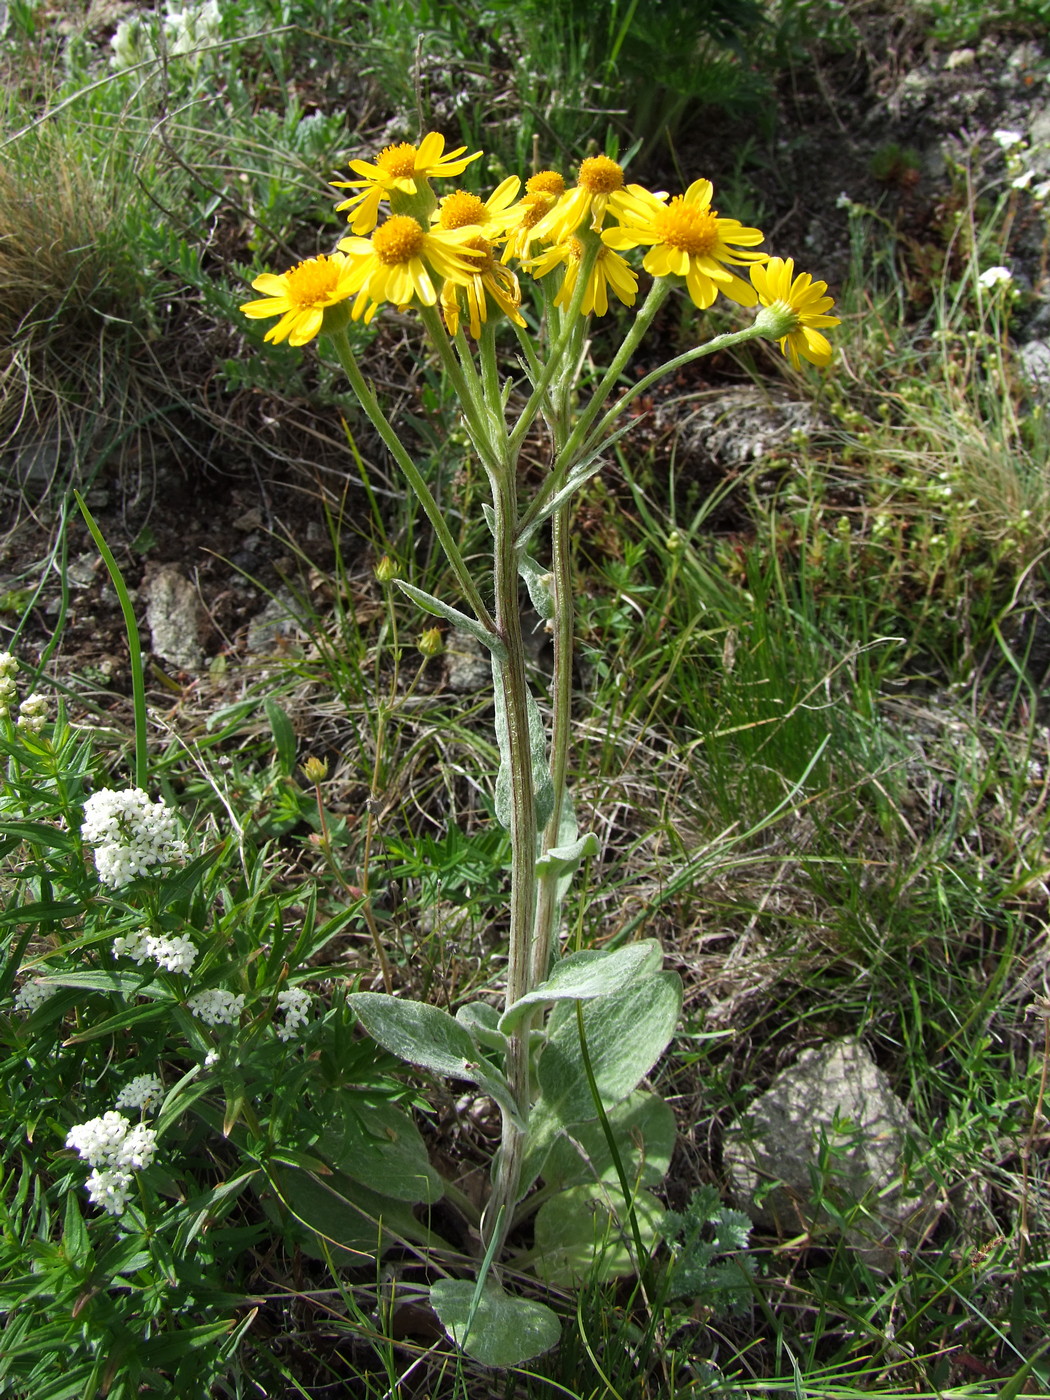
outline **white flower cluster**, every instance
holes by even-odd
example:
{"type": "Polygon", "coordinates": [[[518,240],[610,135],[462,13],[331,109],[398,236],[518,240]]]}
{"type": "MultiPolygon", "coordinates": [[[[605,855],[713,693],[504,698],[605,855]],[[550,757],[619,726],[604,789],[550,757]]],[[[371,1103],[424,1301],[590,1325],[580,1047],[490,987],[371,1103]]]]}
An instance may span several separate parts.
{"type": "Polygon", "coordinates": [[[163,1087],[158,1075],[150,1073],[143,1073],[131,1079],[118,1094],[115,1104],[116,1109],[134,1109],[147,1110],[155,1107],[162,1097],[163,1087]]]}
{"type": "Polygon", "coordinates": [[[296,1036],[300,1028],[309,1022],[309,1011],[312,1000],[311,994],[299,988],[283,988],[277,995],[277,1008],[284,1016],[284,1024],[277,1029],[278,1038],[285,1043],[296,1036]]]}
{"type": "Polygon", "coordinates": [[[147,873],[150,867],[172,860],[185,858],[188,852],[187,844],[176,835],[175,814],[161,801],[152,803],[146,793],[136,787],[122,790],[105,790],[92,794],[85,803],[82,833],[84,840],[96,846],[95,862],[100,881],[113,888],[121,888],[133,878],[147,873]]]}
{"type": "Polygon", "coordinates": [[[21,702],[19,710],[18,726],[34,733],[39,733],[43,728],[47,718],[48,702],[47,697],[39,692],[34,692],[21,702]]]}
{"type": "MultiPolygon", "coordinates": [[[[173,7],[169,0],[164,25],[165,46],[169,56],[182,56],[191,54],[219,37],[221,28],[221,12],[217,0],[208,0],[202,5],[180,9],[173,7]]],[[[149,23],[143,16],[136,15],[119,23],[111,41],[113,52],[111,64],[114,69],[121,70],[157,58],[149,23]]]]}
{"type": "Polygon", "coordinates": [[[14,680],[19,665],[12,654],[6,651],[0,653],[0,719],[5,718],[10,714],[11,707],[17,698],[17,691],[14,680]]]}
{"type": "Polygon", "coordinates": [[[223,989],[219,988],[202,991],[189,998],[188,1004],[192,1013],[209,1026],[234,1025],[238,1023],[245,1004],[245,994],[235,994],[223,989]]]}
{"type": "Polygon", "coordinates": [[[149,1167],[155,1153],[156,1132],[140,1123],[132,1127],[126,1116],[112,1109],[101,1116],[74,1126],[67,1135],[66,1146],[75,1150],[93,1169],[86,1186],[90,1201],[113,1215],[122,1215],[129,1196],[133,1172],[149,1167]]]}
{"type": "Polygon", "coordinates": [[[137,932],[129,935],[121,935],[114,939],[112,947],[116,956],[127,956],[140,965],[150,959],[169,972],[191,972],[198,952],[188,935],[156,935],[145,932],[137,932]]]}
{"type": "Polygon", "coordinates": [[[20,1012],[31,1014],[54,994],[57,988],[42,982],[37,979],[30,979],[21,986],[15,996],[14,1001],[15,1009],[20,1012]]]}
{"type": "Polygon", "coordinates": [[[1013,281],[1013,275],[1010,269],[1001,265],[986,268],[979,276],[978,280],[981,286],[990,290],[999,287],[1009,287],[1013,281]]]}

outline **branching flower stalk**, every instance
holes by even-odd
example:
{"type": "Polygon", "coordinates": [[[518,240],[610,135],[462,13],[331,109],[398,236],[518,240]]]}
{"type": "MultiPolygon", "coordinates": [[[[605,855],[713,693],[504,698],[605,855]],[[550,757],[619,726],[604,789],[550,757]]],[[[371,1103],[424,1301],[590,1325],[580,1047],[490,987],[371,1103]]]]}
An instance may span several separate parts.
{"type": "MultiPolygon", "coordinates": [[[[250,318],[280,317],[265,338],[303,344],[322,333],[328,338],[364,411],[418,498],[448,561],[461,597],[454,604],[399,581],[400,589],[427,612],[474,636],[491,653],[500,769],[495,781],[496,816],[509,830],[512,856],[506,988],[500,1027],[472,1039],[451,1016],[380,994],[354,994],[351,1001],[372,1036],[413,1064],[471,1079],[498,1100],[504,1125],[483,1223],[487,1258],[497,1265],[507,1232],[557,1129],[537,1109],[544,1072],[535,1043],[545,1037],[549,1006],[573,996],[584,1051],[585,1002],[630,994],[630,986],[604,985],[596,959],[620,957],[647,986],[663,987],[672,1025],[676,1003],[654,943],[618,953],[558,957],[559,910],[572,873],[598,847],[595,836],[579,835],[569,789],[574,620],[571,556],[573,497],[602,467],[601,449],[622,432],[628,408],[652,384],[705,355],[759,338],[777,341],[793,363],[828,364],[832,350],[821,330],[837,324],[825,286],[757,248],[764,236],[711,209],[711,185],[701,179],[675,199],[626,182],[621,166],[604,155],[583,161],[571,188],[557,171],[539,171],[524,183],[508,178],[486,199],[461,189],[438,200],[429,181],[462,173],[481,153],[445,152],[443,138],[431,132],[419,144],[388,147],[373,162],[354,161],[345,208],[353,230],[330,256],[307,260],[281,275],[262,274],[253,285],[265,296],[241,307],[250,318]],[[472,573],[435,498],[357,362],[346,331],[352,321],[368,321],[385,305],[417,309],[428,340],[458,398],[463,425],[489,481],[492,570],[472,573]],[[739,307],[760,307],[752,323],[700,343],[624,388],[624,372],[674,289],[682,287],[702,312],[722,295],[739,307]],[[554,643],[549,733],[529,687],[520,595],[523,581],[554,643]],[[591,317],[606,315],[611,299],[634,308],[641,272],[652,280],[606,369],[584,388],[591,317]],[[551,445],[551,468],[529,499],[520,499],[519,459],[524,443],[542,422],[551,445]],[[527,324],[519,277],[536,279],[543,309],[540,335],[527,324]],[[498,333],[509,321],[520,353],[502,361],[498,333]],[[459,1060],[450,1045],[471,1046],[459,1060]]],[[[614,1048],[603,1042],[600,1017],[590,1059],[580,1060],[578,1078],[607,1126],[602,1084],[616,1080],[614,1048]]],[[[579,1119],[579,1095],[561,1095],[579,1119]]],[[[658,1056],[671,1031],[654,1041],[658,1056]]]]}

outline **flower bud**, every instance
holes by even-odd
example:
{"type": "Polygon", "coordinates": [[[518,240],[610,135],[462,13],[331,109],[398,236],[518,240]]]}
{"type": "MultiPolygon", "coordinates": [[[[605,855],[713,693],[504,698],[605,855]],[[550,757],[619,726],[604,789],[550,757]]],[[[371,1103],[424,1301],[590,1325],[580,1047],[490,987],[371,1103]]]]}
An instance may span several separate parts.
{"type": "Polygon", "coordinates": [[[418,649],[425,659],[430,659],[441,654],[444,649],[442,634],[436,626],[423,631],[418,643],[418,649]]]}
{"type": "Polygon", "coordinates": [[[328,769],[328,762],[313,755],[309,755],[301,766],[301,771],[308,782],[316,786],[326,778],[328,769]]]}
{"type": "Polygon", "coordinates": [[[377,580],[384,585],[392,581],[398,576],[398,565],[385,553],[375,566],[374,573],[377,580]]]}

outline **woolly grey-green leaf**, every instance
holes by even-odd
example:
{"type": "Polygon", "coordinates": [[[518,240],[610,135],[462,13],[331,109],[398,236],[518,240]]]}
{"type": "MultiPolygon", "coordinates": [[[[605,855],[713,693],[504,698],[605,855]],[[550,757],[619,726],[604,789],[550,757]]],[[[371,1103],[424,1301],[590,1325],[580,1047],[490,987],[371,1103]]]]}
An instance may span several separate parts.
{"type": "Polygon", "coordinates": [[[431,1303],[448,1335],[468,1356],[486,1366],[504,1369],[518,1365],[550,1349],[559,1341],[561,1328],[556,1314],[544,1304],[507,1294],[493,1280],[487,1280],[479,1293],[475,1284],[466,1280],[444,1279],[431,1286],[431,1303]]]}
{"type": "Polygon", "coordinates": [[[644,940],[614,951],[588,950],[567,956],[555,965],[548,979],[521,998],[505,1011],[498,1024],[499,1030],[508,1035],[535,1006],[566,1000],[591,1001],[618,991],[636,977],[654,975],[660,970],[663,952],[656,940],[644,940]]]}

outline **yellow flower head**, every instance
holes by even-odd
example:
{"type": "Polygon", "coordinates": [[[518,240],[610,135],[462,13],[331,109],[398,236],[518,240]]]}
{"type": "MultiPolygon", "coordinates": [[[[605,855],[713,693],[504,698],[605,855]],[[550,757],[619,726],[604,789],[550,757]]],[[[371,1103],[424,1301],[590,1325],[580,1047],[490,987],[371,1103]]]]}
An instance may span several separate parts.
{"type": "Polygon", "coordinates": [[[584,160],[579,167],[577,186],[559,197],[553,208],[536,226],[535,235],[543,241],[565,242],[589,217],[591,228],[597,232],[601,229],[607,209],[611,206],[615,212],[624,187],[624,176],[622,167],[607,156],[596,156],[584,160]]]}
{"type": "Polygon", "coordinates": [[[240,310],[252,320],[280,315],[280,321],[266,332],[264,339],[276,343],[286,340],[293,346],[303,345],[316,336],[321,329],[326,309],[346,300],[353,294],[353,267],[341,252],[329,256],[322,255],[301,262],[283,274],[263,273],[253,281],[252,288],[267,294],[264,298],[242,304],[240,310]]]}
{"type": "Polygon", "coordinates": [[[442,288],[440,299],[442,313],[450,334],[455,335],[459,326],[461,310],[461,297],[466,301],[469,334],[476,339],[480,336],[482,323],[487,320],[487,297],[491,299],[515,324],[522,326],[526,324],[519,311],[521,296],[517,276],[494,258],[491,244],[481,235],[474,237],[467,246],[479,256],[476,268],[468,279],[446,280],[442,288]]]}
{"type": "Polygon", "coordinates": [[[435,219],[438,228],[452,230],[470,226],[478,227],[489,240],[501,237],[507,220],[508,209],[518,192],[521,182],[517,176],[510,176],[500,184],[487,200],[465,190],[457,190],[441,199],[435,219]]]}
{"type": "Polygon", "coordinates": [[[371,239],[347,236],[337,245],[345,252],[352,269],[348,279],[349,290],[357,294],[352,311],[353,318],[370,321],[379,305],[388,301],[401,308],[416,299],[426,306],[434,306],[437,296],[431,273],[442,279],[465,282],[474,274],[480,255],[468,247],[477,230],[469,226],[458,230],[427,229],[409,215],[393,215],[376,229],[371,239]]]}
{"type": "Polygon", "coordinates": [[[762,231],[741,225],[737,220],[722,218],[710,207],[713,188],[708,180],[696,180],[683,195],[669,200],[632,184],[616,206],[620,226],[606,229],[601,236],[610,248],[623,249],[650,244],[643,261],[644,269],[655,277],[676,276],[684,278],[693,303],[702,310],[710,306],[720,292],[741,305],[752,306],[756,301],[755,289],[729,269],[729,265],[748,265],[765,261],[767,255],[750,249],[763,241],[762,231]]]}
{"type": "MultiPolygon", "coordinates": [[[[604,315],[608,312],[608,292],[610,288],[624,305],[633,306],[637,293],[637,275],[624,258],[606,247],[601,247],[589,274],[581,306],[581,313],[604,315]]],[[[566,266],[565,274],[554,303],[565,311],[572,301],[585,251],[583,244],[574,236],[549,248],[530,264],[530,269],[538,279],[563,262],[566,266]]]]}
{"type": "Polygon", "coordinates": [[[524,197],[507,211],[505,224],[506,242],[501,261],[505,263],[515,258],[521,261],[528,258],[532,244],[538,237],[536,230],[538,224],[554,207],[558,200],[565,192],[565,181],[559,172],[544,169],[526,180],[524,197]]]}
{"type": "Polygon", "coordinates": [[[335,207],[339,210],[355,210],[348,217],[353,233],[360,235],[370,233],[377,225],[380,203],[396,192],[411,196],[418,192],[417,182],[434,177],[448,177],[460,175],[470,162],[480,157],[480,151],[464,157],[466,146],[444,153],[444,136],[431,131],[423,139],[418,147],[406,142],[384,148],[373,163],[362,160],[349,161],[350,170],[363,178],[348,182],[332,182],[334,187],[354,189],[358,192],[335,207]]]}
{"type": "Polygon", "coordinates": [[[819,329],[840,324],[840,318],[826,314],[834,305],[833,299],[826,295],[828,285],[822,281],[814,282],[810,274],[804,273],[794,276],[794,259],[771,258],[765,265],[752,267],[750,275],[761,304],[782,316],[789,329],[779,340],[780,347],[795,368],[800,368],[800,357],[818,366],[829,364],[833,348],[819,329]]]}

